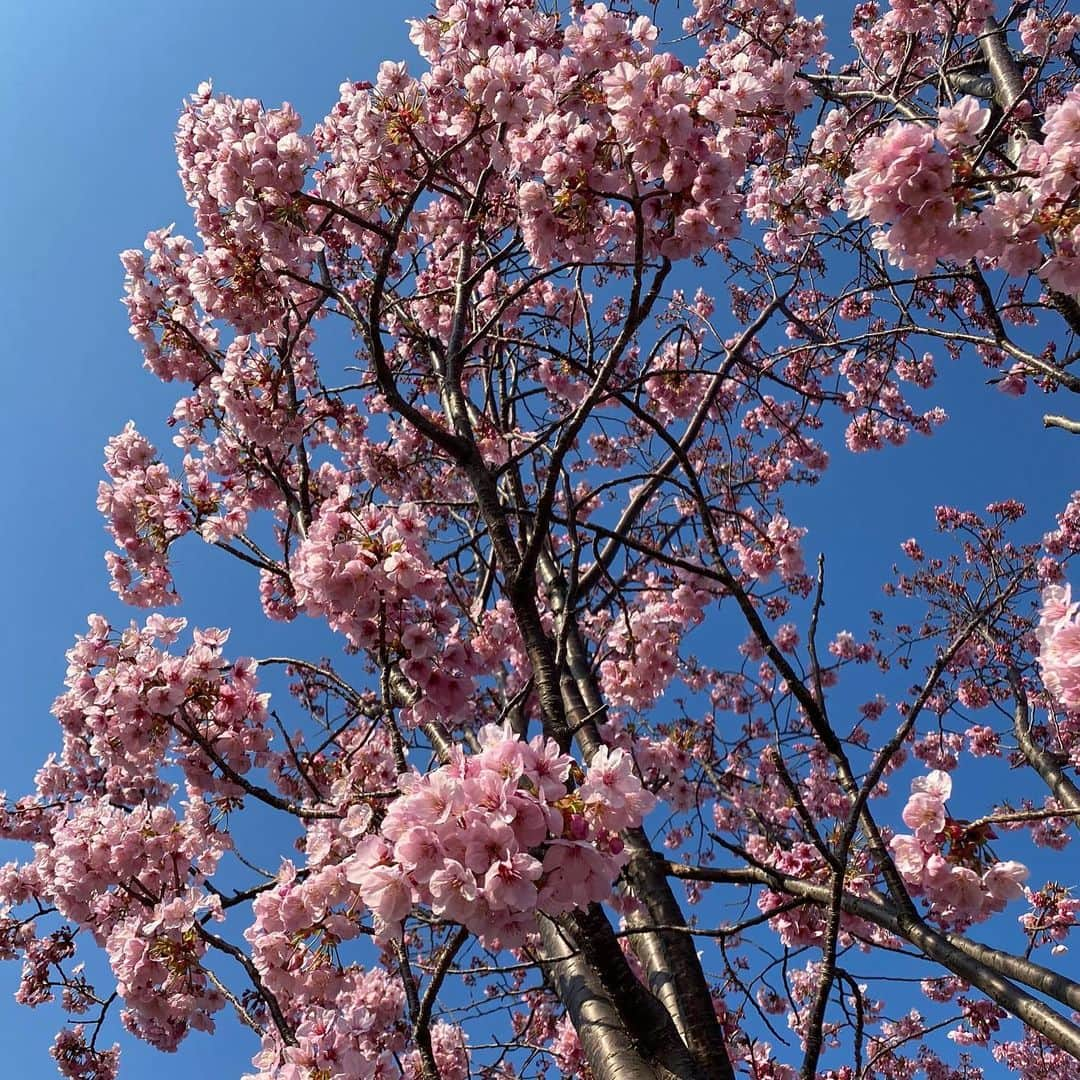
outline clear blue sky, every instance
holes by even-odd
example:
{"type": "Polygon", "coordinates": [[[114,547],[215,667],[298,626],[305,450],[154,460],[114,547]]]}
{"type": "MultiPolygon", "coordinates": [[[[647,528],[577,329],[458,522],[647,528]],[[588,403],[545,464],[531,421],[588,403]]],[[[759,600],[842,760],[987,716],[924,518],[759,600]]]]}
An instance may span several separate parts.
{"type": "MultiPolygon", "coordinates": [[[[107,541],[94,506],[104,442],[130,418],[159,443],[174,396],[143,372],[119,300],[122,277],[117,251],[140,245],[147,230],[175,221],[187,233],[191,222],[176,179],[171,137],[181,99],[208,75],[223,92],[295,104],[309,124],[324,116],[342,79],[370,77],[381,58],[412,59],[403,19],[426,12],[424,1],[311,0],[301,5],[272,0],[189,0],[184,5],[108,0],[101,4],[10,0],[0,5],[0,99],[5,125],[0,211],[7,256],[0,265],[6,392],[1,396],[6,526],[0,530],[0,565],[8,567],[2,652],[9,674],[0,720],[5,737],[0,763],[0,789],[15,795],[29,791],[33,772],[59,740],[48,706],[61,688],[65,650],[91,610],[128,619],[109,591],[101,554],[107,541]]],[[[793,505],[792,517],[812,526],[807,555],[826,549],[834,569],[826,629],[861,628],[905,536],[930,533],[933,504],[951,500],[978,507],[995,498],[1022,497],[1043,531],[1077,482],[1080,439],[1040,431],[1041,397],[1015,402],[987,388],[973,361],[958,367],[945,360],[941,396],[954,419],[940,435],[891,454],[854,458],[839,452],[823,484],[793,505]]],[[[4,1074],[39,1080],[56,1076],[46,1050],[61,1017],[49,1007],[32,1014],[9,1001],[18,978],[14,965],[0,965],[0,1037],[4,1074]]],[[[236,652],[266,653],[251,582],[231,583],[206,572],[185,574],[183,560],[177,575],[193,621],[235,627],[236,652]]],[[[172,1058],[124,1042],[127,1077],[240,1076],[255,1047],[239,1038],[212,1040],[196,1035],[172,1058]]],[[[847,31],[842,21],[831,30],[841,40],[847,31]]],[[[207,565],[192,553],[191,567],[207,565]]]]}

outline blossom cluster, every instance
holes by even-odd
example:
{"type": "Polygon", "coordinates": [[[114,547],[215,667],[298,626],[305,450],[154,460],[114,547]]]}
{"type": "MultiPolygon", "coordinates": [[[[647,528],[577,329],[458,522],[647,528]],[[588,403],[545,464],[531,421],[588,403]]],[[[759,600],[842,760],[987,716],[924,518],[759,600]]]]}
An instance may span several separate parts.
{"type": "Polygon", "coordinates": [[[866,216],[876,225],[890,225],[883,239],[891,258],[902,267],[923,272],[930,270],[939,258],[969,259],[975,252],[968,223],[955,223],[956,205],[952,190],[954,170],[947,148],[971,145],[990,118],[990,110],[978,105],[974,98],[964,98],[955,106],[941,112],[936,130],[925,124],[895,121],[880,135],[866,140],[854,154],[855,171],[846,180],[848,212],[854,220],[866,216]]]}
{"type": "MultiPolygon", "coordinates": [[[[1080,620],[1078,616],[1080,605],[1072,601],[1070,585],[1051,585],[1044,592],[1039,624],[1036,633],[1039,649],[1038,661],[1044,684],[1056,702],[1068,711],[1080,711],[1080,620]]],[[[1080,745],[1075,749],[1080,752],[1080,745]]]]}
{"type": "Polygon", "coordinates": [[[190,530],[193,516],[185,504],[181,487],[171,476],[167,466],[157,460],[157,451],[129,422],[121,434],[110,439],[106,451],[105,469],[110,479],[99,485],[98,508],[106,517],[110,530],[122,554],[108,552],[106,559],[113,581],[113,587],[127,602],[144,607],[168,604],[177,601],[167,560],[168,548],[174,540],[190,530]]]}
{"type": "Polygon", "coordinates": [[[935,915],[947,924],[961,926],[984,920],[1023,895],[1023,883],[1028,877],[1028,869],[1017,861],[999,861],[985,855],[983,848],[988,837],[984,829],[971,828],[949,817],[945,805],[952,792],[952,778],[940,769],[912,781],[911,793],[901,816],[914,834],[897,834],[889,843],[898,870],[913,893],[926,896],[935,915]]]}
{"type": "Polygon", "coordinates": [[[919,412],[907,401],[900,383],[906,381],[927,389],[935,380],[933,354],[925,354],[919,361],[898,359],[890,351],[867,349],[847,352],[838,368],[849,385],[842,408],[853,416],[845,434],[845,442],[849,450],[856,452],[879,449],[887,445],[903,445],[910,430],[927,436],[947,419],[945,411],[938,406],[919,412]]]}
{"type": "MultiPolygon", "coordinates": [[[[212,875],[223,853],[231,847],[229,836],[210,825],[210,807],[194,799],[181,819],[170,807],[139,807],[128,812],[88,798],[52,824],[51,843],[36,844],[34,867],[38,880],[49,881],[50,897],[63,916],[76,925],[91,927],[102,939],[110,934],[121,919],[146,908],[145,900],[170,902],[179,897],[184,908],[208,904],[186,892],[187,885],[212,875]],[[131,891],[116,890],[117,882],[138,879],[141,894],[137,900],[131,891]],[[177,891],[178,878],[184,885],[177,891]]],[[[177,910],[160,914],[167,922],[188,918],[177,910]]]]}
{"type": "MultiPolygon", "coordinates": [[[[416,508],[408,505],[393,509],[373,505],[353,509],[351,488],[343,485],[321,508],[296,556],[291,576],[299,604],[308,614],[327,617],[333,628],[345,634],[356,648],[375,645],[387,630],[401,638],[407,629],[400,610],[411,611],[417,602],[436,600],[444,586],[442,576],[434,567],[424,545],[426,526],[416,508]],[[403,624],[392,628],[380,627],[380,618],[388,616],[403,624]]],[[[404,643],[409,655],[425,654],[420,641],[404,643]]]]}
{"type": "Polygon", "coordinates": [[[639,710],[646,710],[659,698],[679,667],[679,648],[681,640],[689,629],[700,622],[711,597],[689,574],[669,584],[652,575],[645,583],[641,600],[611,626],[604,641],[608,654],[600,666],[601,685],[609,701],[639,710]]]}
{"type": "MultiPolygon", "coordinates": [[[[124,1005],[122,1020],[129,1030],[158,1048],[172,1051],[192,1028],[213,1031],[213,1015],[226,1001],[201,965],[208,945],[197,929],[208,917],[220,917],[219,897],[202,889],[232,840],[211,823],[209,806],[197,798],[189,801],[181,818],[170,807],[135,806],[129,811],[88,795],[69,810],[54,808],[48,817],[49,831],[34,847],[34,859],[2,882],[0,910],[24,899],[27,892],[46,899],[71,926],[88,931],[105,951],[124,1005]]],[[[70,930],[35,938],[31,933],[18,944],[24,954],[24,979],[20,992],[32,1005],[52,996],[53,974],[74,951],[70,930]]],[[[110,1058],[77,1051],[77,1032],[66,1035],[63,1052],[71,1062],[82,1061],[86,1068],[107,1068],[110,1058]]],[[[66,981],[65,1002],[71,1012],[85,1012],[93,995],[85,981],[66,981]]]]}
{"type": "Polygon", "coordinates": [[[410,774],[402,778],[403,793],[389,807],[378,834],[363,839],[345,866],[345,875],[384,926],[393,928],[419,903],[430,906],[434,914],[461,923],[492,947],[517,945],[533,930],[536,910],[553,916],[607,898],[625,857],[618,831],[637,825],[656,802],[635,774],[631,757],[621,749],[598,748],[576,788],[569,783],[576,766],[553,742],[538,735],[528,742],[490,724],[479,731],[479,754],[455,753],[453,761],[428,774],[410,774]]]}
{"type": "MultiPolygon", "coordinates": [[[[459,5],[440,0],[435,17],[412,22],[410,36],[431,69],[422,81],[411,76],[402,64],[384,63],[374,84],[343,84],[340,102],[316,133],[316,147],[334,159],[317,177],[318,196],[351,208],[357,216],[339,227],[350,242],[366,247],[372,238],[362,224],[393,208],[417,162],[415,150],[401,137],[403,122],[433,152],[450,150],[479,114],[499,126],[500,138],[461,150],[452,160],[464,172],[480,171],[491,160],[512,184],[512,205],[534,264],[545,267],[558,258],[592,257],[599,248],[619,258],[633,253],[638,222],[643,226],[645,256],[689,257],[738,232],[743,202],[739,184],[757,145],[754,133],[798,112],[809,102],[809,87],[797,74],[798,63],[757,44],[748,32],[738,48],[717,48],[709,63],[693,66],[656,48],[657,29],[646,16],[631,20],[601,4],[585,5],[560,33],[555,20],[528,3],[485,4],[483,19],[459,5]]],[[[457,201],[441,197],[421,215],[437,252],[452,251],[461,237],[457,201]]],[[[819,33],[807,54],[822,46],[819,33]]]]}
{"type": "Polygon", "coordinates": [[[740,569],[751,578],[764,580],[776,573],[787,583],[798,585],[804,574],[805,565],[801,542],[807,530],[790,522],[787,517],[778,514],[773,516],[763,528],[755,524],[753,528],[744,530],[744,535],[732,540],[732,545],[738,557],[740,569]]]}
{"type": "Polygon", "coordinates": [[[119,1068],[120,1050],[116,1044],[108,1050],[99,1050],[87,1041],[85,1025],[77,1024],[59,1031],[50,1050],[60,1074],[66,1080],[116,1080],[119,1068]]]}
{"type": "MultiPolygon", "coordinates": [[[[339,974],[324,963],[324,993],[312,1001],[301,1000],[292,1005],[291,1013],[295,1021],[295,1038],[286,1044],[278,1031],[267,1035],[253,1063],[258,1072],[246,1075],[245,1080],[306,1080],[313,1076],[334,1080],[370,1080],[399,1074],[396,1065],[408,1045],[403,1020],[405,997],[401,984],[380,967],[369,971],[354,966],[339,974]]],[[[437,1056],[442,1060],[457,1060],[445,1050],[437,1056]]],[[[404,1075],[419,1078],[419,1073],[411,1070],[404,1075]]]]}
{"type": "Polygon", "coordinates": [[[1020,917],[1020,925],[1029,936],[1033,946],[1049,944],[1053,954],[1058,955],[1067,951],[1065,943],[1073,929],[1080,924],[1080,898],[1073,896],[1069,889],[1056,883],[1049,883],[1040,890],[1030,890],[1029,897],[1032,911],[1020,917]]]}
{"type": "Polygon", "coordinates": [[[409,711],[417,722],[437,715],[448,722],[461,723],[466,718],[475,661],[447,614],[445,574],[434,565],[425,547],[426,525],[418,507],[408,503],[395,507],[371,505],[354,508],[352,489],[345,484],[324,502],[294,558],[291,577],[297,605],[309,615],[324,617],[332,628],[344,634],[352,647],[401,661],[401,670],[424,692],[421,702],[409,711]]]}
{"type": "Polygon", "coordinates": [[[180,751],[177,758],[191,794],[240,795],[241,791],[227,773],[243,776],[254,767],[274,764],[266,726],[268,695],[258,692],[255,662],[242,657],[230,663],[221,654],[229,632],[211,628],[194,631],[192,645],[180,656],[160,647],[176,641],[186,624],[183,619],[151,615],[143,625],[117,632],[102,616],[89,618],[89,629],[68,653],[67,691],[54,702],[53,711],[66,735],[59,768],[48,767],[39,779],[39,792],[47,798],[91,790],[121,801],[165,801],[175,790],[158,775],[172,745],[180,751]]]}
{"type": "Polygon", "coordinates": [[[180,177],[206,248],[185,263],[179,284],[211,317],[226,318],[241,331],[256,330],[266,322],[268,304],[283,310],[289,296],[309,297],[312,290],[289,288],[288,273],[305,276],[322,244],[312,233],[321,216],[296,198],[315,153],[313,140],[300,134],[301,118],[289,105],[266,111],[257,100],[215,96],[209,83],[202,83],[180,118],[176,140],[180,177]]]}
{"type": "Polygon", "coordinates": [[[881,229],[874,241],[897,266],[926,273],[940,260],[964,262],[976,257],[980,263],[1020,277],[1035,271],[1054,289],[1074,296],[1080,289],[1080,229],[1069,209],[1076,192],[1077,133],[1080,128],[1080,91],[1072,89],[1046,108],[1041,140],[1025,140],[1017,156],[1015,179],[992,187],[986,200],[976,198],[981,180],[973,175],[973,152],[990,121],[990,109],[969,95],[939,109],[934,122],[893,120],[882,133],[861,141],[852,154],[854,168],[845,181],[846,207],[852,219],[867,218],[881,229]]]}

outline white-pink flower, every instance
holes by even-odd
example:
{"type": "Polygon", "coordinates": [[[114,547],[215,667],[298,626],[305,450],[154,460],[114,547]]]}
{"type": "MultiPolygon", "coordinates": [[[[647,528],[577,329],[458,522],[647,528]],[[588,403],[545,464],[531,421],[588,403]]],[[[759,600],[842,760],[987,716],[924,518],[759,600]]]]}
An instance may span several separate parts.
{"type": "Polygon", "coordinates": [[[1023,884],[1029,876],[1029,868],[1016,861],[997,862],[983,874],[982,882],[988,893],[1003,906],[1006,902],[1020,898],[1023,894],[1023,884]]]}
{"type": "Polygon", "coordinates": [[[462,923],[468,923],[473,912],[478,893],[476,880],[472,872],[455,860],[447,860],[441,869],[432,874],[429,884],[432,900],[432,909],[434,913],[462,923]]]}
{"type": "Polygon", "coordinates": [[[917,837],[923,840],[930,840],[944,829],[946,819],[943,802],[935,795],[915,791],[910,797],[902,813],[903,822],[914,830],[917,837]]]}
{"type": "Polygon", "coordinates": [[[906,880],[918,880],[925,864],[925,856],[922,844],[913,836],[903,834],[894,836],[890,842],[890,847],[897,869],[906,880]]]}
{"type": "Polygon", "coordinates": [[[1045,685],[1060,705],[1069,710],[1080,710],[1080,622],[1077,618],[1077,605],[1072,602],[1070,586],[1050,586],[1044,591],[1041,618],[1035,634],[1040,646],[1038,661],[1045,685]]]}
{"type": "Polygon", "coordinates": [[[977,99],[970,96],[963,96],[952,106],[939,109],[939,123],[936,133],[937,139],[946,147],[972,146],[977,142],[978,136],[986,126],[991,114],[989,108],[980,105],[977,99]]]}
{"type": "Polygon", "coordinates": [[[985,897],[981,880],[976,872],[964,866],[951,866],[938,885],[933,898],[937,904],[944,908],[951,917],[970,918],[978,918],[983,912],[985,897]]]}
{"type": "Polygon", "coordinates": [[[590,762],[585,781],[578,790],[578,794],[585,803],[588,815],[596,819],[602,827],[614,832],[632,825],[637,825],[655,804],[655,797],[643,787],[640,780],[634,772],[632,758],[620,748],[611,749],[605,746],[597,750],[590,762]]]}
{"type": "Polygon", "coordinates": [[[911,788],[912,793],[923,793],[934,797],[943,802],[948,800],[952,792],[952,779],[948,773],[939,769],[933,769],[925,777],[917,777],[912,781],[911,788]]]}
{"type": "Polygon", "coordinates": [[[542,874],[542,867],[538,860],[525,853],[517,853],[491,865],[484,878],[484,891],[492,907],[523,911],[535,910],[538,891],[535,884],[542,874]]]}

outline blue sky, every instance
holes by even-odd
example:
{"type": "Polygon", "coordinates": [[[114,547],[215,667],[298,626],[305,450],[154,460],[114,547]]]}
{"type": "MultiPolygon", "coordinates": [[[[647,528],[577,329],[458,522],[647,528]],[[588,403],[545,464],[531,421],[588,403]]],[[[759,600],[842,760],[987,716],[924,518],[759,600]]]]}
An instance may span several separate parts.
{"type": "MultiPolygon", "coordinates": [[[[369,77],[380,59],[412,58],[403,19],[426,12],[423,3],[314,0],[300,6],[273,0],[190,0],[183,5],[112,0],[96,5],[57,0],[46,6],[13,0],[0,6],[0,101],[6,121],[0,212],[8,254],[0,266],[6,390],[1,399],[6,523],[0,531],[0,560],[9,570],[2,643],[9,674],[0,721],[7,738],[0,760],[0,788],[16,796],[29,790],[33,772],[59,741],[48,707],[61,688],[65,650],[92,610],[123,621],[130,617],[109,592],[102,556],[107,540],[94,505],[104,442],[131,417],[159,444],[174,396],[143,371],[120,304],[119,249],[140,245],[147,230],[176,221],[181,232],[191,229],[175,173],[172,134],[181,99],[208,75],[226,93],[294,103],[310,126],[331,107],[342,79],[369,77]]],[[[826,630],[860,629],[904,537],[931,532],[933,504],[955,500],[977,508],[995,498],[1018,497],[1030,504],[1036,532],[1043,532],[1076,485],[1079,439],[1041,430],[1042,401],[1036,394],[1015,402],[982,385],[985,377],[971,362],[942,361],[941,399],[954,418],[941,434],[885,456],[837,454],[821,486],[792,502],[792,517],[811,527],[806,554],[828,550],[831,570],[826,630]]],[[[235,626],[236,652],[268,652],[250,579],[237,582],[204,570],[200,555],[182,555],[177,575],[193,622],[235,626]]],[[[19,974],[13,965],[0,965],[0,1039],[6,1072],[33,1080],[56,1076],[46,1052],[60,1015],[47,1008],[31,1013],[10,1001],[19,974]]],[[[193,1036],[177,1056],[166,1057],[124,1041],[127,1077],[239,1076],[250,1065],[251,1041],[193,1036]]]]}

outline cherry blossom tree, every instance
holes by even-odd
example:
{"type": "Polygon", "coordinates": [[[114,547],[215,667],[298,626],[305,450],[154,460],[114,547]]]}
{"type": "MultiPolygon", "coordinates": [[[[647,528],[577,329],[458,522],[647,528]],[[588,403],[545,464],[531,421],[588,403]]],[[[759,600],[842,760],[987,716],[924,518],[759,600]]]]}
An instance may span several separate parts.
{"type": "MultiPolygon", "coordinates": [[[[99,502],[116,546],[106,557],[115,592],[147,614],[126,627],[95,615],[68,655],[67,687],[53,708],[64,739],[26,797],[5,802],[0,829],[19,857],[0,867],[0,956],[22,961],[21,1004],[59,999],[69,1019],[52,1050],[61,1075],[77,1080],[115,1077],[114,1011],[130,1035],[167,1051],[231,1013],[250,1030],[256,1080],[566,1076],[609,1080],[972,1077],[994,1068],[1028,1078],[1080,1076],[1080,985],[1061,964],[1080,910],[1067,854],[1080,804],[1080,608],[1068,589],[1069,560],[1080,545],[1080,492],[1053,522],[1028,522],[1010,491],[988,508],[937,507],[937,534],[903,541],[905,563],[859,632],[819,633],[824,600],[843,585],[803,551],[806,529],[784,506],[839,454],[892,448],[946,420],[932,399],[939,356],[986,368],[1000,392],[1076,393],[1080,327],[1080,18],[1045,0],[858,3],[848,40],[784,0],[699,0],[681,11],[517,0],[440,0],[410,24],[418,60],[383,63],[371,82],[345,82],[326,119],[307,129],[295,111],[199,87],[184,105],[175,142],[194,238],[162,228],[122,256],[130,329],[152,374],[178,387],[168,450],[130,425],[109,442],[99,502]],[[199,538],[252,583],[269,621],[324,624],[338,640],[334,656],[237,656],[226,632],[175,618],[174,544],[199,538]]],[[[1054,406],[1046,438],[1067,439],[1080,423],[1054,406]]]]}

